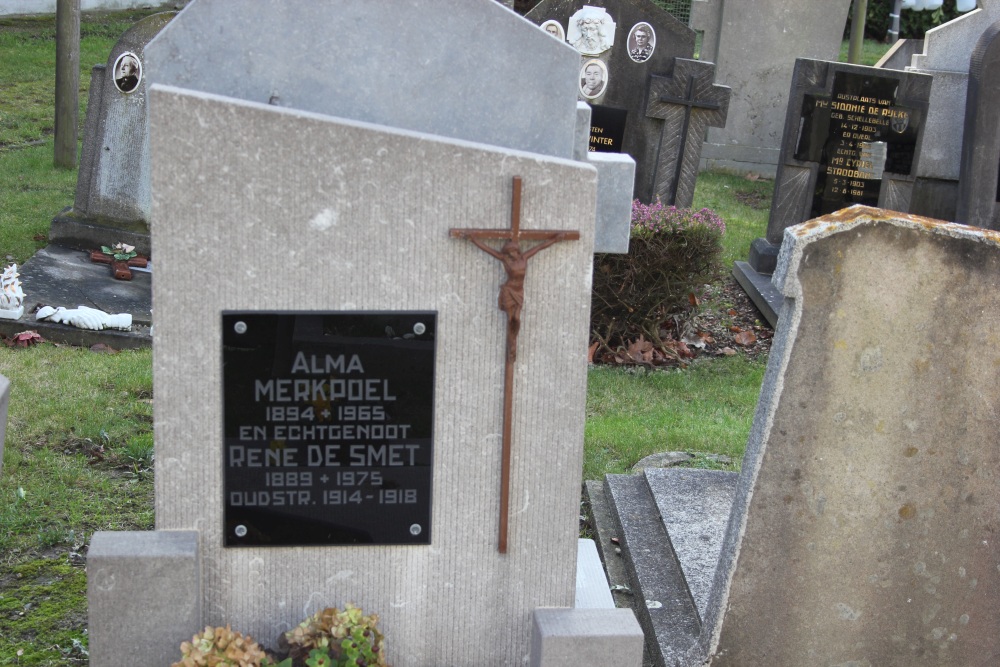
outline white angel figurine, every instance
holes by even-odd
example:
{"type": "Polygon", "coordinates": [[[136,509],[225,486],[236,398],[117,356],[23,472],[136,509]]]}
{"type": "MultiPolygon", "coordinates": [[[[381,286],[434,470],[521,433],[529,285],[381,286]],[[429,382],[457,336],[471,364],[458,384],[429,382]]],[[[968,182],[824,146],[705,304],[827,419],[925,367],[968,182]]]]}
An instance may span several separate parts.
{"type": "Polygon", "coordinates": [[[127,313],[117,314],[109,314],[103,311],[80,305],[74,309],[67,309],[63,307],[54,308],[50,306],[43,306],[36,314],[36,320],[47,320],[71,325],[79,328],[93,330],[111,329],[130,330],[132,322],[132,315],[127,313]]]}
{"type": "Polygon", "coordinates": [[[19,319],[23,313],[23,304],[24,294],[21,288],[21,284],[18,278],[17,265],[13,264],[6,268],[0,276],[0,318],[7,319],[19,319]]]}

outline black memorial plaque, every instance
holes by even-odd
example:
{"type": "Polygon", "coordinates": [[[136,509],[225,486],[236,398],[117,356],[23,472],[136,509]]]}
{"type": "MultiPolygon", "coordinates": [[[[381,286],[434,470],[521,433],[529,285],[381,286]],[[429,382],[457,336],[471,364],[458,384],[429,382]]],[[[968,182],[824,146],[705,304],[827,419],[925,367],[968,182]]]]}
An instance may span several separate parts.
{"type": "Polygon", "coordinates": [[[919,110],[897,105],[898,79],[840,71],[835,74],[831,95],[804,95],[799,134],[794,156],[796,160],[820,163],[811,210],[813,217],[833,212],[857,203],[878,206],[883,172],[906,175],[911,173],[922,115],[919,110]]]}
{"type": "Polygon", "coordinates": [[[429,544],[431,539],[432,442],[436,312],[341,312],[325,313],[223,312],[224,498],[224,546],[293,546],[371,544],[429,544]]]}
{"type": "Polygon", "coordinates": [[[591,105],[591,129],[589,141],[589,151],[596,152],[603,152],[622,153],[623,145],[628,110],[599,105],[591,105]]]}

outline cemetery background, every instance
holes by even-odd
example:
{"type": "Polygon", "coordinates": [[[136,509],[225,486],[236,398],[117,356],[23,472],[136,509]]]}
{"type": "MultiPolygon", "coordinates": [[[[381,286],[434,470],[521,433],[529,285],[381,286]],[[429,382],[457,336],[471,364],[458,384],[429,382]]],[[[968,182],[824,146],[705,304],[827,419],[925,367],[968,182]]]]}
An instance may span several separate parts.
{"type": "MultiPolygon", "coordinates": [[[[0,369],[15,385],[0,493],[0,656],[17,656],[19,664],[85,664],[82,633],[86,618],[83,564],[87,540],[94,530],[151,529],[152,402],[149,353],[42,346],[27,350],[0,350],[0,369]]],[[[651,450],[684,449],[707,452],[721,447],[738,462],[763,369],[763,359],[749,360],[739,354],[696,365],[684,372],[635,376],[608,368],[592,371],[586,478],[624,471],[642,454],[629,448],[612,449],[625,440],[651,450]],[[703,442],[656,440],[665,429],[683,438],[685,429],[670,421],[685,413],[707,413],[698,406],[712,406],[709,422],[728,411],[725,421],[737,427],[727,432],[707,429],[703,420],[690,429],[702,432],[703,442]],[[634,433],[620,433],[624,420],[636,428],[634,433]],[[683,398],[668,404],[661,394],[683,398]],[[739,383],[738,392],[724,389],[739,383]]],[[[43,244],[49,216],[71,200],[76,173],[51,168],[49,81],[19,79],[28,64],[51,76],[51,56],[46,60],[45,42],[54,53],[54,28],[43,19],[0,23],[0,82],[31,110],[5,117],[0,142],[0,250],[12,261],[22,262],[43,244]],[[6,56],[17,49],[20,40],[41,40],[43,48],[27,56],[30,63],[6,56]]],[[[769,183],[711,174],[699,180],[695,206],[708,205],[721,212],[730,228],[725,264],[746,253],[746,240],[761,234],[769,204],[769,183]]],[[[719,286],[704,307],[702,318],[716,329],[721,350],[728,327],[752,328],[753,310],[738,293],[719,286]]],[[[141,12],[84,21],[80,68],[102,61],[109,47],[141,12]]],[[[702,456],[700,465],[718,466],[702,456]]]]}

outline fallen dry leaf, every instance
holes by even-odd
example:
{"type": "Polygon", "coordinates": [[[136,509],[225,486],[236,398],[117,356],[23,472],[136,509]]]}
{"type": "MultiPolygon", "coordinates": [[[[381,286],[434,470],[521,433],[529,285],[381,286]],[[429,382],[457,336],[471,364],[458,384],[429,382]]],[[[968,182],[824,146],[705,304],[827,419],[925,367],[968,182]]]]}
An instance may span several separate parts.
{"type": "Polygon", "coordinates": [[[735,350],[727,346],[719,350],[717,353],[726,356],[732,356],[737,354],[735,350]]]}
{"type": "Polygon", "coordinates": [[[752,331],[745,330],[734,336],[734,342],[739,345],[744,346],[748,346],[754,344],[757,339],[755,335],[752,331]]]}

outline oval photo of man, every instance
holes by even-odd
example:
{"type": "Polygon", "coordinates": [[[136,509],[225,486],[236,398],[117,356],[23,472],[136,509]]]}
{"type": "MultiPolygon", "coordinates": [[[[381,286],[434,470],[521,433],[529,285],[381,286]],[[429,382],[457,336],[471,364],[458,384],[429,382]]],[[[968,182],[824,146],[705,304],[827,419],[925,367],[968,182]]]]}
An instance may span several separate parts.
{"type": "Polygon", "coordinates": [[[586,99],[593,99],[599,97],[605,92],[608,81],[608,72],[606,64],[601,60],[594,58],[584,62],[580,72],[580,93],[586,99]]]}
{"type": "Polygon", "coordinates": [[[116,60],[113,69],[113,74],[116,87],[123,93],[132,93],[138,86],[142,76],[142,69],[140,60],[133,52],[123,52],[116,60]]]}
{"type": "Polygon", "coordinates": [[[561,24],[555,20],[547,20],[540,25],[541,28],[560,41],[565,41],[565,32],[561,24]]]}
{"type": "Polygon", "coordinates": [[[628,47],[629,57],[636,62],[644,62],[650,58],[655,48],[655,34],[649,23],[641,22],[633,26],[629,34],[627,43],[628,47]]]}

